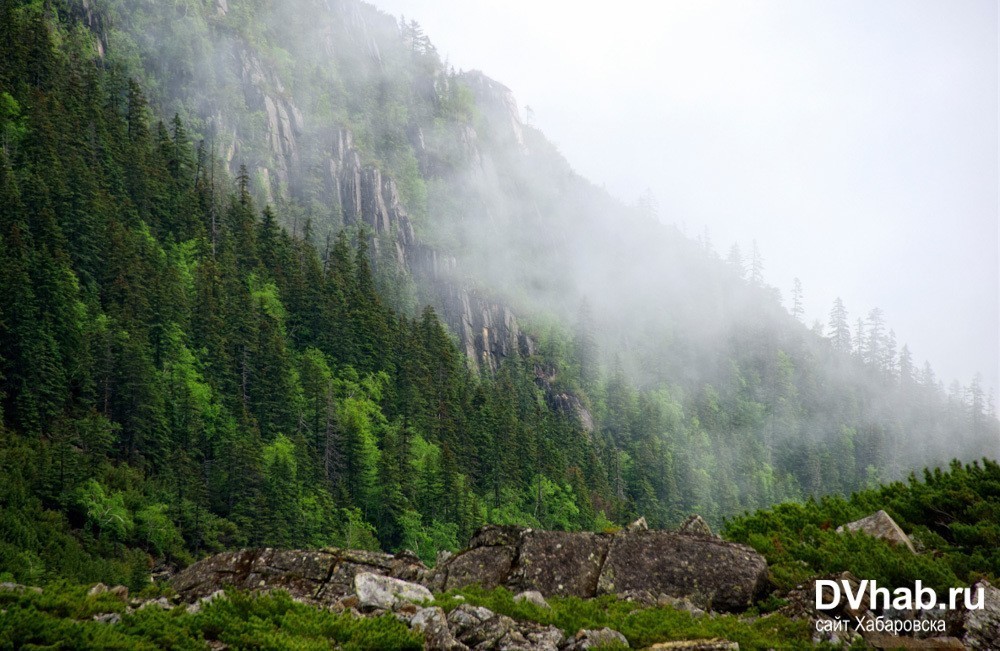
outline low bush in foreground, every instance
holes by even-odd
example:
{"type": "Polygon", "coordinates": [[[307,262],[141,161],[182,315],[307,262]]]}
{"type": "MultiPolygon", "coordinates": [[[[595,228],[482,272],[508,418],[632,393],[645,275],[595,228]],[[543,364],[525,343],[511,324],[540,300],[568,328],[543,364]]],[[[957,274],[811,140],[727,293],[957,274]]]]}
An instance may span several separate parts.
{"type": "Polygon", "coordinates": [[[449,612],[463,602],[485,607],[518,620],[528,620],[558,627],[569,636],[581,629],[595,629],[606,627],[619,631],[627,638],[632,648],[644,648],[655,643],[671,640],[722,638],[739,643],[741,649],[772,649],[833,648],[821,645],[817,648],[811,641],[812,633],[809,622],[793,620],[778,614],[760,615],[754,611],[743,616],[725,615],[695,617],[688,612],[668,607],[648,607],[606,596],[590,600],[554,597],[546,599],[552,608],[546,609],[527,602],[514,602],[513,594],[504,588],[488,590],[472,587],[442,594],[435,602],[449,612]]]}
{"type": "Polygon", "coordinates": [[[0,649],[58,648],[63,649],[133,649],[208,650],[210,641],[222,642],[232,649],[258,649],[300,651],[340,649],[347,651],[420,650],[423,645],[423,638],[390,615],[370,618],[356,618],[346,614],[338,614],[295,602],[285,592],[257,595],[229,592],[228,599],[217,599],[205,604],[198,613],[188,613],[183,605],[166,611],[153,605],[125,615],[125,603],[109,595],[88,596],[85,586],[50,585],[43,594],[0,592],[0,649]],[[115,625],[92,620],[95,613],[121,613],[121,622],[115,625]]]}

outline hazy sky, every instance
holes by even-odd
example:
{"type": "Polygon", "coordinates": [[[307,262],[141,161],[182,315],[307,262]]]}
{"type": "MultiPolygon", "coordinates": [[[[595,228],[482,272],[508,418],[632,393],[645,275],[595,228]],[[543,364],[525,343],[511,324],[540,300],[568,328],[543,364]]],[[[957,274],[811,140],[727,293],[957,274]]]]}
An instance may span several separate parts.
{"type": "Polygon", "coordinates": [[[994,0],[879,0],[713,2],[704,0],[614,3],[595,12],[576,3],[529,0],[375,0],[383,10],[417,20],[455,69],[479,69],[512,88],[521,104],[533,108],[533,122],[555,142],[578,172],[630,203],[648,188],[658,200],[660,217],[697,236],[707,227],[715,247],[724,256],[735,240],[746,252],[755,238],[765,257],[767,280],[789,297],[793,277],[802,278],[808,322],[818,318],[825,324],[834,298],[841,295],[853,321],[877,305],[920,365],[928,358],[942,380],[966,383],[980,370],[986,387],[1000,388],[1000,279],[998,209],[998,3],[994,0]]]}

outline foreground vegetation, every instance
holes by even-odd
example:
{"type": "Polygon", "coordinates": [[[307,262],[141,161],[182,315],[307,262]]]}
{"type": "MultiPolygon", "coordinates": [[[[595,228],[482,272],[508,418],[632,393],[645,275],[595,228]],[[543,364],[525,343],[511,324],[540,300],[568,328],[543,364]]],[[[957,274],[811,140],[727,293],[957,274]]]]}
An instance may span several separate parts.
{"type": "MultiPolygon", "coordinates": [[[[253,596],[232,591],[203,605],[198,612],[188,613],[185,605],[164,609],[154,605],[126,614],[126,603],[108,593],[88,596],[85,587],[55,583],[40,594],[0,592],[0,649],[55,647],[65,649],[210,649],[209,643],[221,642],[233,649],[312,650],[339,648],[346,651],[422,649],[423,638],[390,615],[368,618],[333,613],[295,602],[284,592],[253,596]],[[113,624],[94,621],[93,616],[119,612],[121,621],[113,624]]],[[[745,649],[771,648],[778,649],[812,648],[809,622],[789,620],[781,615],[696,617],[687,612],[668,607],[645,607],[608,597],[588,601],[572,598],[551,598],[549,610],[525,602],[515,603],[510,592],[502,588],[491,591],[469,589],[441,594],[434,603],[449,611],[464,602],[484,607],[512,618],[556,626],[571,636],[579,630],[608,627],[623,633],[633,649],[668,640],[720,638],[738,642],[745,649]]],[[[160,593],[152,587],[146,593],[160,593]]]]}
{"type": "MultiPolygon", "coordinates": [[[[473,587],[438,595],[435,604],[449,611],[466,602],[518,619],[556,626],[569,635],[581,629],[609,627],[622,633],[634,649],[661,641],[718,637],[740,643],[741,648],[812,649],[810,623],[774,613],[783,603],[782,592],[817,574],[847,570],[885,586],[911,585],[917,579],[938,590],[998,576],[996,533],[1000,503],[1000,464],[986,460],[965,466],[955,463],[949,471],[927,471],[922,482],[916,479],[858,493],[848,498],[830,497],[802,504],[789,503],[728,521],[725,534],[730,539],[751,544],[767,557],[776,591],[750,612],[740,615],[697,616],[671,607],[648,607],[607,596],[596,599],[549,598],[550,609],[515,600],[505,588],[486,590],[473,587]],[[865,516],[880,508],[886,509],[912,536],[923,553],[918,555],[861,534],[837,534],[836,525],[865,516]]],[[[216,639],[234,648],[327,649],[334,642],[346,649],[419,649],[423,641],[394,618],[356,619],[296,603],[282,592],[256,596],[233,592],[189,614],[184,606],[166,610],[151,606],[126,615],[126,603],[109,593],[89,595],[85,586],[54,581],[41,593],[0,591],[0,637],[10,648],[63,643],[62,648],[155,648],[202,649],[216,639]],[[120,624],[93,622],[94,614],[122,613],[120,624]]],[[[170,594],[169,588],[146,583],[140,595],[148,598],[170,594]]]]}
{"type": "Polygon", "coordinates": [[[778,649],[813,648],[811,624],[803,620],[794,621],[777,614],[760,615],[755,611],[740,615],[695,616],[689,612],[671,607],[646,607],[610,596],[589,600],[554,597],[546,599],[551,607],[547,609],[525,601],[515,602],[511,592],[501,587],[491,591],[469,588],[453,591],[440,596],[436,603],[448,611],[463,603],[470,603],[519,620],[532,621],[555,626],[570,636],[582,629],[598,629],[607,627],[622,633],[632,648],[643,648],[661,641],[718,638],[738,642],[741,649],[778,649]]]}
{"type": "Polygon", "coordinates": [[[74,649],[146,649],[207,650],[210,642],[222,643],[233,649],[258,649],[312,651],[329,650],[334,646],[345,651],[420,650],[424,640],[391,615],[369,618],[355,618],[348,614],[337,614],[296,603],[285,592],[254,596],[233,592],[204,605],[197,613],[188,613],[183,605],[169,610],[153,606],[126,613],[126,603],[108,593],[88,596],[86,588],[57,583],[47,587],[43,593],[0,592],[0,649],[45,648],[74,649]],[[113,624],[94,621],[93,615],[119,613],[122,620],[113,624]]]}
{"type": "Polygon", "coordinates": [[[1000,463],[986,459],[966,466],[954,461],[949,470],[926,470],[921,481],[915,474],[909,480],[855,493],[848,498],[832,496],[800,503],[787,503],[729,520],[724,533],[729,540],[750,544],[767,558],[776,587],[787,589],[816,574],[849,570],[859,577],[873,579],[883,586],[912,586],[917,578],[938,590],[960,585],[968,585],[984,577],[994,582],[1000,574],[1000,463]],[[880,509],[886,511],[909,534],[922,554],[915,555],[905,548],[891,546],[863,534],[837,534],[836,527],[864,517],[880,509]]]}

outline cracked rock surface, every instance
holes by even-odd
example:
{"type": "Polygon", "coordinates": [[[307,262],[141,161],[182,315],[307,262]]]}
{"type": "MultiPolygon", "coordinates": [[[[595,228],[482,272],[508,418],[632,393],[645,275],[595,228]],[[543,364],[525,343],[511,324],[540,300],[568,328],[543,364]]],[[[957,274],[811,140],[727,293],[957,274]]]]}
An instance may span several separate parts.
{"type": "Polygon", "coordinates": [[[485,526],[475,533],[468,549],[453,555],[442,555],[435,569],[429,568],[411,553],[392,554],[333,548],[313,550],[256,549],[227,552],[200,561],[177,574],[169,581],[181,599],[198,609],[207,597],[217,598],[219,590],[228,587],[252,591],[284,590],[300,602],[363,616],[389,612],[425,636],[425,648],[447,651],[479,650],[563,651],[626,643],[624,636],[610,629],[588,630],[567,636],[556,627],[515,619],[472,604],[462,604],[447,614],[439,607],[423,605],[433,600],[432,592],[478,584],[489,587],[503,586],[543,608],[547,596],[591,598],[601,595],[648,595],[650,603],[692,603],[707,609],[734,611],[747,609],[766,587],[767,563],[750,547],[729,543],[706,535],[644,530],[640,526],[611,534],[552,532],[508,526],[485,526]]]}
{"type": "Polygon", "coordinates": [[[504,586],[515,592],[534,590],[545,596],[570,596],[592,598],[600,595],[644,592],[676,598],[687,598],[702,608],[726,611],[745,611],[767,588],[767,565],[765,559],[750,547],[726,542],[704,534],[645,530],[626,530],[613,534],[575,533],[543,531],[513,527],[485,526],[474,535],[469,549],[452,556],[429,573],[427,583],[433,589],[454,589],[477,583],[488,588],[504,586]]]}
{"type": "Polygon", "coordinates": [[[377,552],[331,548],[320,550],[281,550],[266,548],[221,553],[194,564],[172,578],[171,585],[186,601],[194,601],[227,586],[244,590],[286,590],[294,599],[323,606],[331,606],[342,598],[355,594],[355,576],[364,573],[385,576],[411,582],[419,579],[426,571],[426,567],[415,557],[407,555],[393,555],[377,552]]]}

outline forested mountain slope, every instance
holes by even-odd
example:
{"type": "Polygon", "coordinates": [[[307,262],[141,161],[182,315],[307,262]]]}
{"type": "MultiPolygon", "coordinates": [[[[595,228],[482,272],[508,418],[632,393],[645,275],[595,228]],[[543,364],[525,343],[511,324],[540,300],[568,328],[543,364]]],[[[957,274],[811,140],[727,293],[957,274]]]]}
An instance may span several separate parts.
{"type": "Polygon", "coordinates": [[[944,391],[929,365],[918,364],[875,307],[858,319],[839,302],[832,307],[826,336],[802,326],[765,282],[761,252],[731,250],[724,262],[706,241],[694,241],[660,222],[648,207],[628,208],[576,173],[542,133],[522,121],[510,90],[480,72],[459,72],[442,60],[416,20],[389,17],[370,5],[353,1],[140,2],[90,2],[87,19],[106,44],[105,61],[119,64],[140,80],[162,116],[182,115],[191,132],[233,172],[246,163],[255,195],[283,206],[286,225],[299,234],[308,218],[317,245],[344,227],[367,226],[377,286],[390,303],[406,313],[432,303],[456,337],[474,369],[494,372],[508,356],[535,357],[533,371],[551,406],[576,416],[604,447],[603,462],[624,509],[644,513],[660,524],[697,509],[711,518],[791,497],[847,491],[957,457],[997,456],[1000,442],[995,412],[978,381],[944,391]]]}
{"type": "Polygon", "coordinates": [[[544,406],[528,362],[512,360],[491,376],[474,375],[430,307],[414,317],[389,308],[375,289],[366,241],[353,230],[341,231],[322,254],[304,237],[293,237],[278,225],[283,213],[254,203],[245,173],[231,179],[192,144],[183,120],[153,121],[142,88],[96,56],[91,34],[47,3],[3,2],[0,22],[3,148],[0,152],[0,352],[3,422],[0,443],[0,573],[31,584],[57,576],[143,584],[148,578],[150,556],[178,564],[208,550],[251,545],[411,548],[429,561],[440,548],[455,548],[484,520],[530,522],[555,528],[600,528],[599,501],[611,499],[597,445],[571,420],[544,406]]]}
{"type": "Polygon", "coordinates": [[[831,313],[831,338],[809,331],[785,310],[763,281],[759,260],[745,271],[639,209],[628,209],[579,176],[538,131],[522,123],[509,90],[479,73],[454,73],[414,22],[401,24],[361,2],[1,0],[0,12],[0,383],[3,403],[0,569],[27,583],[55,575],[110,581],[145,574],[148,556],[181,563],[204,551],[247,545],[411,548],[425,558],[459,545],[480,522],[516,522],[560,529],[599,528],[643,514],[658,527],[696,510],[712,520],[789,498],[850,490],[954,457],[997,456],[998,426],[977,385],[945,397],[929,369],[918,373],[874,312],[852,344],[846,313],[831,313]]]}

